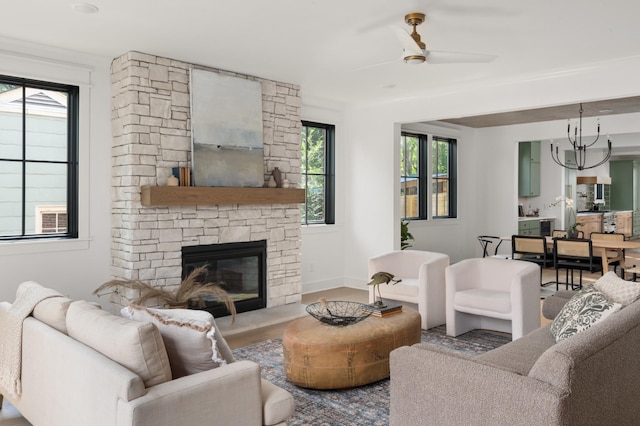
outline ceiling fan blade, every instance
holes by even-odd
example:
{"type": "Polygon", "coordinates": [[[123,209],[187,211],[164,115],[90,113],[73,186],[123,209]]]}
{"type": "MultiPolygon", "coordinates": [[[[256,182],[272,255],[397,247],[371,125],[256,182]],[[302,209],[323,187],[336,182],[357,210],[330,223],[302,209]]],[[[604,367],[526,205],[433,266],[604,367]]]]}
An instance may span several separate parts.
{"type": "Polygon", "coordinates": [[[428,50],[425,52],[427,57],[426,62],[430,64],[466,63],[487,63],[496,59],[498,55],[458,52],[436,51],[430,51],[428,50]]]}
{"type": "Polygon", "coordinates": [[[397,27],[393,26],[389,28],[393,31],[400,42],[405,52],[403,56],[410,55],[424,55],[424,52],[416,42],[411,36],[411,35],[404,30],[397,27]]]}

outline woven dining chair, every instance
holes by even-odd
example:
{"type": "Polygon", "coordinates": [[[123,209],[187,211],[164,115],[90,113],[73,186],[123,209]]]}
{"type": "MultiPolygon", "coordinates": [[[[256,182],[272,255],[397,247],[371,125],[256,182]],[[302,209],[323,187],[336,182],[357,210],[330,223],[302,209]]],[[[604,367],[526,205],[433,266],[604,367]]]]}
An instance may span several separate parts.
{"type": "Polygon", "coordinates": [[[554,266],[553,259],[553,253],[547,247],[545,236],[512,235],[512,259],[533,262],[540,266],[540,283],[544,286],[554,282],[550,282],[542,284],[542,272],[543,268],[554,266]]]}
{"type": "Polygon", "coordinates": [[[578,288],[582,288],[583,270],[591,273],[600,272],[602,275],[602,258],[593,256],[592,240],[588,239],[578,239],[554,238],[553,254],[555,273],[556,271],[556,291],[559,287],[559,269],[565,269],[565,285],[567,290],[570,283],[572,290],[576,288],[574,281],[574,270],[580,271],[578,288]],[[571,281],[569,284],[569,271],[571,271],[571,281]]]}

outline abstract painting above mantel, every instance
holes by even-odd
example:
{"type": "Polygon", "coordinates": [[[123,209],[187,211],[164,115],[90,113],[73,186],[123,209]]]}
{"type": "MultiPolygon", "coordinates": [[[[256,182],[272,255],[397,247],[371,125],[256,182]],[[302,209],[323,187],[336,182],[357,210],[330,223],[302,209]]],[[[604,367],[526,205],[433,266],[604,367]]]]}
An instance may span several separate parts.
{"type": "Polygon", "coordinates": [[[191,72],[191,117],[193,182],[197,186],[252,187],[262,187],[264,183],[264,158],[262,112],[262,90],[259,82],[194,68],[191,72]]]}

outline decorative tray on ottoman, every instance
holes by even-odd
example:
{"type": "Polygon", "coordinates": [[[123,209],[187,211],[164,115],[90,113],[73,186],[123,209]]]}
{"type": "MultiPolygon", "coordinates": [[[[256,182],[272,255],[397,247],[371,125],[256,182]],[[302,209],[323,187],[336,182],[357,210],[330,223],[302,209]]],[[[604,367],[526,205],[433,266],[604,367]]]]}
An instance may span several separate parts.
{"type": "Polygon", "coordinates": [[[345,326],[359,322],[371,315],[372,312],[365,309],[363,303],[344,301],[321,301],[308,305],[306,308],[307,312],[315,318],[324,323],[336,326],[345,326]]]}

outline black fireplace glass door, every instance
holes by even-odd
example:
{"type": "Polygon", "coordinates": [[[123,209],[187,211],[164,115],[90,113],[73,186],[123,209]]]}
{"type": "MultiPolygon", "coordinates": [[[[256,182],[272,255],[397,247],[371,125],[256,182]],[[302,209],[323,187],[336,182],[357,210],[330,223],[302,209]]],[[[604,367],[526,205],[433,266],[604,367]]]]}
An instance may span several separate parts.
{"type": "MultiPolygon", "coordinates": [[[[266,307],[265,295],[266,241],[259,242],[219,244],[190,247],[183,247],[183,273],[185,277],[196,268],[206,265],[207,273],[203,278],[203,282],[214,282],[219,284],[231,297],[238,313],[266,307]]],[[[212,298],[204,298],[204,307],[200,307],[210,312],[216,317],[230,315],[224,304],[212,298]]],[[[192,308],[198,308],[194,302],[192,308]]]]}

